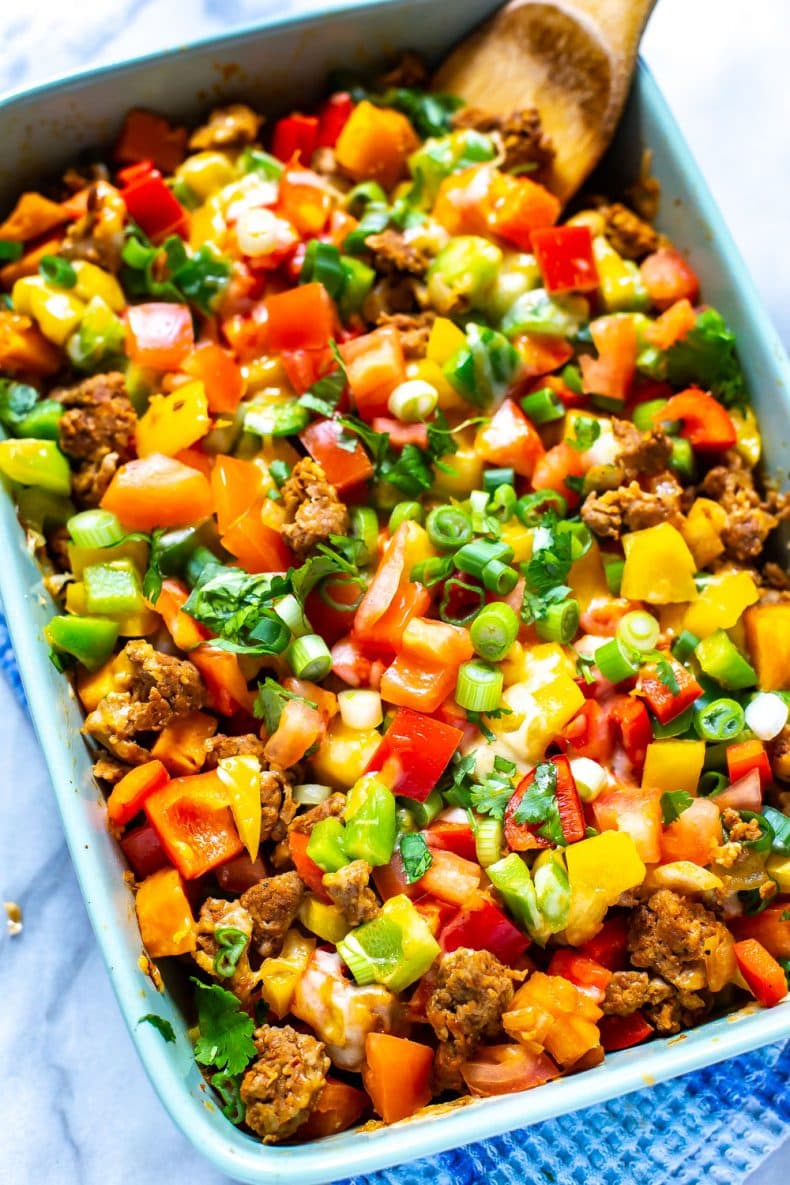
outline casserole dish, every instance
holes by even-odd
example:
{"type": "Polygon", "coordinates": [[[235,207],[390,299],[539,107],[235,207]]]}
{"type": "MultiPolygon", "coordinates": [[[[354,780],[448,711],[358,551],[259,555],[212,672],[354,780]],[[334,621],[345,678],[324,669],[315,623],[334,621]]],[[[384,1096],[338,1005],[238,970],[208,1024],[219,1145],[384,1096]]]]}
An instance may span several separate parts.
{"type": "MultiPolygon", "coordinates": [[[[178,1124],[223,1171],[240,1180],[327,1181],[352,1171],[363,1173],[408,1157],[427,1154],[522,1124],[565,1112],[781,1037],[790,1031],[788,1003],[771,1013],[744,1012],[705,1026],[679,1044],[658,1044],[645,1053],[622,1052],[591,1073],[588,1091],[569,1078],[525,1102],[522,1096],[474,1103],[472,1109],[416,1118],[408,1130],[409,1151],[404,1153],[402,1128],[337,1136],[317,1147],[266,1149],[229,1127],[209,1098],[194,1064],[184,1024],[172,1000],[159,998],[138,967],[140,944],[119,858],[105,829],[103,810],[78,733],[81,719],[66,683],[51,669],[39,636],[49,614],[38,571],[28,556],[9,502],[3,506],[2,529],[8,560],[3,576],[3,593],[32,710],[47,757],[84,894],[125,1016],[158,1091],[178,1124]],[[170,1019],[178,1036],[175,1045],[164,1045],[157,1033],[136,1025],[151,1010],[170,1019]]],[[[307,77],[318,87],[329,68],[350,62],[358,66],[414,41],[428,57],[437,57],[494,5],[467,4],[449,20],[426,1],[388,3],[289,22],[181,52],[175,81],[171,81],[174,55],[170,54],[45,88],[6,104],[0,115],[15,167],[0,174],[0,183],[10,196],[20,184],[50,171],[84,147],[109,139],[129,104],[152,105],[176,117],[222,96],[244,94],[267,112],[293,100],[309,104],[311,95],[289,88],[288,77],[307,77]],[[257,80],[265,64],[266,82],[257,80]]],[[[769,430],[768,466],[776,472],[783,448],[782,399],[787,399],[787,376],[780,348],[760,315],[749,284],[692,165],[685,158],[675,130],[646,72],[642,69],[620,137],[610,156],[608,187],[614,190],[638,169],[643,145],[653,148],[655,172],[669,196],[661,228],[686,247],[709,295],[738,332],[747,379],[769,430]]]]}

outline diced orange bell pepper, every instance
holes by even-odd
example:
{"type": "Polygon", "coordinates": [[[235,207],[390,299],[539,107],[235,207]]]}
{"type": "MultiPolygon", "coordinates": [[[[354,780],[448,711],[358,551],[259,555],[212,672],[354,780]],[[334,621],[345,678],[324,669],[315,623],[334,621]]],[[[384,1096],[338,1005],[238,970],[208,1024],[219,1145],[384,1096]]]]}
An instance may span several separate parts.
{"type": "Polygon", "coordinates": [[[284,170],[279,183],[279,192],[278,213],[295,227],[298,232],[308,238],[316,237],[324,230],[332,208],[332,196],[327,190],[325,182],[315,173],[308,169],[300,168],[291,164],[284,170]]]}
{"type": "Polygon", "coordinates": [[[267,761],[287,769],[294,765],[303,758],[305,754],[320,738],[324,730],[324,723],[318,710],[299,700],[289,700],[284,704],[277,728],[266,742],[264,753],[267,761]]]}
{"type": "Polygon", "coordinates": [[[236,558],[244,569],[249,573],[274,572],[284,572],[294,563],[294,557],[277,531],[261,521],[260,508],[255,506],[246,514],[242,516],[222,535],[223,546],[236,558]]]}
{"type": "Polygon", "coordinates": [[[101,505],[116,514],[128,530],[150,531],[157,527],[183,526],[198,522],[210,515],[212,510],[212,498],[209,482],[203,474],[173,458],[158,454],[153,454],[147,457],[129,462],[117,471],[102,499],[101,505]]]}
{"type": "Polygon", "coordinates": [[[53,202],[36,192],[25,192],[19,198],[13,210],[0,226],[0,238],[16,242],[26,242],[44,234],[69,220],[69,216],[60,203],[53,202]]]}
{"type": "Polygon", "coordinates": [[[751,938],[735,943],[734,947],[735,955],[739,970],[748,984],[749,989],[761,1005],[771,1008],[787,996],[788,987],[784,971],[782,967],[760,942],[751,938]]]}
{"type": "Polygon", "coordinates": [[[580,499],[578,493],[566,484],[566,479],[570,477],[583,477],[585,470],[580,453],[565,441],[561,441],[537,459],[531,478],[534,489],[551,489],[563,495],[571,508],[577,505],[580,499]]]}
{"type": "Polygon", "coordinates": [[[185,776],[198,773],[205,761],[206,753],[206,741],[216,733],[217,721],[215,717],[204,712],[196,711],[182,716],[175,717],[160,733],[151,751],[153,756],[161,762],[172,776],[185,776]]]}
{"type": "Polygon", "coordinates": [[[126,311],[127,332],[126,337],[127,352],[131,360],[141,367],[164,371],[178,369],[194,347],[194,339],[192,318],[189,308],[185,305],[163,302],[150,303],[129,306],[126,311]]]}
{"type": "Polygon", "coordinates": [[[671,305],[658,317],[656,321],[648,325],[645,330],[645,337],[650,344],[661,350],[667,350],[678,341],[683,339],[696,324],[696,314],[689,300],[684,298],[671,305]]]}
{"type": "Polygon", "coordinates": [[[390,190],[406,173],[407,156],[418,148],[420,142],[408,119],[402,114],[390,108],[382,108],[364,100],[355,107],[340,134],[335,146],[335,155],[342,169],[357,181],[376,180],[385,190],[390,190]]]}
{"type": "Polygon", "coordinates": [[[233,413],[244,394],[245,384],[241,369],[231,353],[213,342],[200,342],[183,363],[183,369],[187,374],[203,382],[209,410],[213,413],[233,413]]]}
{"type": "Polygon", "coordinates": [[[264,479],[263,471],[252,462],[225,455],[219,455],[213,468],[211,478],[211,489],[219,534],[224,534],[239,517],[247,511],[261,496],[264,479]]]}
{"type": "Polygon", "coordinates": [[[113,150],[114,159],[123,163],[151,162],[165,174],[173,173],[184,158],[187,142],[188,131],[186,127],[171,125],[167,119],[145,109],[133,108],[126,114],[122,128],[113,150]]]}
{"type": "Polygon", "coordinates": [[[625,402],[636,371],[637,345],[636,329],[632,318],[626,315],[613,315],[598,318],[590,323],[590,332],[598,353],[598,358],[583,354],[580,359],[584,392],[613,401],[618,404],[625,402]]]}
{"type": "Polygon", "coordinates": [[[62,234],[47,239],[30,248],[18,259],[5,264],[0,270],[0,286],[10,291],[17,279],[38,274],[41,260],[45,255],[58,255],[62,241],[62,234]]]}
{"type": "Polygon", "coordinates": [[[754,769],[758,771],[762,788],[773,782],[770,762],[763,742],[758,739],[753,739],[729,745],[726,751],[726,756],[729,779],[731,784],[735,783],[754,769]]]}
{"type": "Polygon", "coordinates": [[[787,900],[774,905],[770,905],[759,913],[754,915],[744,915],[730,919],[730,927],[736,940],[755,939],[777,959],[790,960],[790,917],[787,912],[789,907],[787,900]]]}
{"type": "Polygon", "coordinates": [[[193,952],[197,946],[197,928],[181,877],[176,869],[166,868],[153,873],[144,880],[138,889],[135,900],[135,907],[143,943],[150,957],[155,958],[174,956],[193,952]]]}
{"type": "Polygon", "coordinates": [[[437,659],[448,666],[456,668],[462,663],[471,658],[474,652],[469,632],[466,628],[435,620],[422,617],[412,617],[404,631],[402,641],[403,649],[418,658],[437,659]]]}
{"type": "Polygon", "coordinates": [[[543,186],[524,176],[514,176],[493,169],[492,185],[488,197],[488,214],[487,221],[489,230],[524,251],[532,250],[531,232],[553,226],[560,214],[561,204],[555,196],[543,186]]]}
{"type": "Polygon", "coordinates": [[[143,804],[148,795],[161,788],[169,779],[169,774],[162,761],[154,759],[129,770],[113,788],[107,802],[107,812],[109,821],[116,826],[123,826],[142,810],[143,804]]]}
{"type": "Polygon", "coordinates": [[[373,474],[373,464],[359,441],[356,442],[351,452],[337,442],[343,434],[342,426],[334,420],[315,420],[300,435],[300,441],[308,452],[323,468],[327,481],[341,493],[368,480],[373,474]]]}
{"type": "Polygon", "coordinates": [[[475,442],[475,449],[484,460],[494,465],[512,467],[516,473],[530,478],[537,463],[546,454],[539,433],[513,400],[507,398],[495,412],[490,421],[479,430],[475,442]]]}
{"type": "Polygon", "coordinates": [[[363,1069],[363,1082],[377,1112],[386,1123],[394,1123],[413,1114],[428,1103],[432,1097],[431,1078],[433,1063],[433,1051],[429,1046],[385,1033],[369,1032],[365,1042],[365,1063],[363,1069]]]}
{"type": "Polygon", "coordinates": [[[360,416],[367,420],[387,414],[389,394],[406,378],[405,361],[399,333],[395,328],[385,326],[365,335],[346,341],[340,348],[346,370],[351,395],[360,416]]]}
{"type": "Polygon", "coordinates": [[[756,604],[746,609],[744,617],[747,645],[751,659],[756,670],[760,689],[764,691],[790,689],[790,602],[756,604]]]}
{"type": "Polygon", "coordinates": [[[267,297],[266,306],[268,317],[266,335],[269,348],[275,351],[296,350],[320,350],[328,345],[335,332],[336,316],[334,305],[325,287],[317,282],[302,285],[267,297]]]}
{"type": "Polygon", "coordinates": [[[423,615],[430,604],[430,593],[422,586],[409,581],[412,566],[432,553],[425,529],[410,520],[400,525],[386,546],[380,564],[356,613],[353,632],[358,641],[383,649],[399,650],[403,632],[410,618],[423,615]]]}
{"type": "Polygon", "coordinates": [[[51,376],[63,365],[63,356],[60,350],[39,331],[30,318],[0,308],[0,370],[13,374],[23,372],[44,376],[51,376]]]}
{"type": "Polygon", "coordinates": [[[697,387],[690,387],[671,397],[659,414],[661,419],[681,422],[681,436],[689,441],[696,450],[702,452],[721,452],[736,445],[737,434],[735,424],[726,409],[713,396],[697,387]]]}
{"type": "Polygon", "coordinates": [[[189,595],[189,591],[182,582],[174,578],[166,578],[162,583],[162,587],[154,607],[162,617],[174,643],[182,650],[189,651],[210,637],[210,632],[193,618],[184,612],[182,608],[189,595]]]}
{"type": "Polygon", "coordinates": [[[215,770],[207,773],[175,779],[146,799],[144,806],[146,814],[174,865],[186,880],[195,879],[242,852],[243,845],[236,829],[228,803],[228,794],[215,770]]]}
{"type": "Polygon", "coordinates": [[[434,658],[418,657],[404,648],[381,676],[380,691],[383,699],[388,703],[410,708],[430,714],[436,710],[454,689],[457,681],[457,667],[448,666],[441,660],[434,658]]]}
{"type": "Polygon", "coordinates": [[[241,710],[251,714],[254,699],[240,666],[238,656],[225,650],[220,650],[205,643],[190,652],[189,658],[200,672],[209,694],[210,706],[222,715],[230,716],[241,710]]]}
{"type": "Polygon", "coordinates": [[[279,533],[262,520],[262,510],[264,503],[264,473],[254,463],[227,456],[219,456],[212,471],[211,484],[218,525],[223,546],[235,556],[247,572],[286,571],[293,561],[293,557],[279,533]]]}
{"type": "Polygon", "coordinates": [[[308,1118],[298,1130],[299,1139],[312,1140],[340,1133],[355,1125],[369,1107],[369,1099],[364,1092],[348,1084],[329,1078],[326,1082],[308,1118]]]}

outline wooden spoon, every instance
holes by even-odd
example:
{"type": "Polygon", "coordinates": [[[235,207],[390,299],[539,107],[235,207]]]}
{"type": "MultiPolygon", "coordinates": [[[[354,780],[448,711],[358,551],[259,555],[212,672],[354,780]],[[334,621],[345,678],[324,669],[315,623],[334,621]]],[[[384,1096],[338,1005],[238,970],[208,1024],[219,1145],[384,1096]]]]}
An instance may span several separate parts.
{"type": "Polygon", "coordinates": [[[468,104],[500,115],[531,107],[538,108],[544,129],[553,140],[556,154],[548,187],[565,203],[588,176],[608,146],[625,103],[635,67],[640,37],[657,0],[513,0],[458,45],[439,69],[432,82],[434,90],[460,95],[468,104]]]}

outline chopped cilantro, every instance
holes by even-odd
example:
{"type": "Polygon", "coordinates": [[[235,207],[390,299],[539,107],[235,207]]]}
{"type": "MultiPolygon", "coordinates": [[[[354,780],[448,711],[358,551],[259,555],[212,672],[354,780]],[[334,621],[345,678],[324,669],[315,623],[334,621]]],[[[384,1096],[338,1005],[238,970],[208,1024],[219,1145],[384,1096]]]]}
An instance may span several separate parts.
{"type": "Polygon", "coordinates": [[[538,825],[537,835],[555,844],[564,846],[566,842],[562,827],[557,800],[557,767],[551,762],[542,762],[535,767],[534,778],[518,804],[513,816],[513,821],[518,824],[538,825]]]}
{"type": "Polygon", "coordinates": [[[406,115],[421,138],[441,136],[449,132],[452,127],[451,117],[454,112],[464,105],[463,99],[452,95],[428,92],[421,89],[400,87],[386,89],[383,93],[368,93],[367,98],[376,105],[395,109],[406,115]]]}
{"type": "Polygon", "coordinates": [[[272,602],[290,591],[292,586],[290,579],[269,574],[249,575],[238,568],[224,568],[193,589],[183,607],[184,611],[213,631],[218,636],[211,642],[214,647],[244,654],[280,654],[291,640],[290,630],[271,608],[272,602]]]}
{"type": "Polygon", "coordinates": [[[662,792],[660,801],[664,825],[669,825],[678,819],[683,812],[689,808],[694,800],[691,794],[683,790],[662,792]]]}
{"type": "Polygon", "coordinates": [[[347,373],[336,343],[332,341],[330,345],[337,367],[328,374],[319,379],[299,398],[298,403],[303,407],[325,417],[330,417],[334,414],[347,383],[347,373]]]}
{"type": "Polygon", "coordinates": [[[455,754],[448,769],[439,783],[438,788],[445,799],[450,805],[457,806],[467,809],[471,807],[471,796],[472,780],[476,767],[476,750],[464,756],[455,754]]]}
{"type": "Polygon", "coordinates": [[[716,309],[707,308],[698,313],[695,326],[667,351],[647,350],[639,358],[639,369],[654,378],[668,381],[674,388],[682,388],[692,383],[712,392],[726,406],[743,406],[748,400],[745,381],[735,348],[735,336],[716,309]]]}
{"type": "Polygon", "coordinates": [[[402,835],[400,841],[400,852],[406,877],[407,883],[411,884],[420,879],[432,864],[432,855],[423,834],[418,832],[409,832],[402,835]]]}
{"type": "Polygon", "coordinates": [[[496,739],[495,735],[485,722],[483,718],[496,720],[512,714],[512,710],[504,706],[501,706],[496,709],[482,713],[475,711],[467,710],[466,715],[469,722],[477,726],[484,738],[490,743],[496,739]]]}
{"type": "Polygon", "coordinates": [[[195,1058],[202,1065],[215,1067],[232,1075],[241,1073],[256,1054],[256,1048],[252,1039],[255,1025],[252,1018],[242,1010],[236,996],[218,985],[207,985],[192,976],[190,981],[195,985],[200,1035],[195,1046],[195,1058]]]}
{"type": "Polygon", "coordinates": [[[211,314],[214,302],[229,282],[231,268],[230,262],[217,254],[207,243],[191,254],[178,234],[169,236],[161,247],[154,246],[139,227],[132,225],[127,228],[122,257],[121,282],[126,292],[135,297],[154,297],[161,300],[177,302],[190,302],[204,314],[211,314]]]}
{"type": "Polygon", "coordinates": [[[457,451],[453,436],[441,411],[427,429],[428,449],[422,449],[413,444],[406,444],[400,451],[392,447],[387,434],[374,431],[369,425],[353,416],[342,416],[340,421],[346,433],[351,433],[357,436],[371,456],[377,478],[394,486],[405,497],[415,499],[430,489],[434,479],[434,469],[440,457],[457,451]]]}
{"type": "Polygon", "coordinates": [[[258,685],[258,691],[253,709],[255,718],[263,718],[267,731],[271,734],[277,729],[284,705],[289,700],[294,700],[313,708],[317,708],[317,703],[289,691],[272,678],[267,678],[258,685]]]}
{"type": "Polygon", "coordinates": [[[137,1024],[147,1023],[153,1026],[161,1035],[167,1043],[174,1043],[177,1039],[171,1023],[165,1018],[153,1013],[148,1013],[138,1020],[137,1024]]]}
{"type": "Polygon", "coordinates": [[[164,574],[161,567],[162,555],[161,540],[166,531],[161,528],[157,528],[151,533],[148,566],[143,579],[143,592],[145,597],[151,604],[155,605],[161,593],[164,574]]]}
{"type": "Polygon", "coordinates": [[[679,695],[680,687],[672,663],[667,659],[663,657],[656,661],[656,673],[659,680],[673,695],[679,695]]]}
{"type": "Polygon", "coordinates": [[[593,657],[576,652],[576,666],[577,674],[589,685],[595,683],[595,677],[591,671],[595,666],[595,661],[593,657]]]}
{"type": "Polygon", "coordinates": [[[473,785],[470,796],[472,807],[480,814],[486,814],[500,821],[504,816],[505,810],[514,792],[512,779],[517,770],[515,764],[497,755],[494,762],[494,768],[482,783],[473,785]]]}

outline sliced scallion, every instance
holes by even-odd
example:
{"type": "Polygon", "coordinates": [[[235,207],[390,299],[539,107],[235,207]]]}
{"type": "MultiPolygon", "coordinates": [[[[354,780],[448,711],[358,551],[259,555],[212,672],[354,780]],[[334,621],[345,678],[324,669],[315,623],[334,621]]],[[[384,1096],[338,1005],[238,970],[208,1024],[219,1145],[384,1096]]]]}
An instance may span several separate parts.
{"type": "Polygon", "coordinates": [[[326,677],[331,669],[332,663],[331,654],[323,638],[317,634],[308,634],[294,640],[289,649],[288,654],[289,662],[296,677],[314,682],[319,681],[326,677]]]}
{"type": "Polygon", "coordinates": [[[472,623],[470,631],[471,640],[477,654],[486,661],[499,661],[504,658],[517,638],[519,630],[519,619],[515,611],[508,605],[502,602],[496,602],[485,606],[477,615],[472,623]]]}
{"type": "Polygon", "coordinates": [[[458,705],[468,711],[484,713],[494,711],[499,705],[503,687],[503,675],[501,670],[477,660],[471,660],[461,665],[459,669],[455,695],[458,705]]]}
{"type": "Polygon", "coordinates": [[[72,540],[77,547],[92,548],[102,548],[109,547],[119,542],[124,537],[124,531],[116,515],[108,510],[97,508],[80,512],[69,519],[66,525],[72,540]]]}

